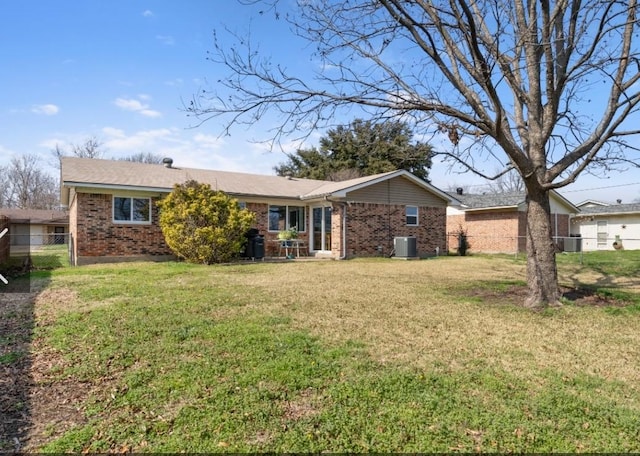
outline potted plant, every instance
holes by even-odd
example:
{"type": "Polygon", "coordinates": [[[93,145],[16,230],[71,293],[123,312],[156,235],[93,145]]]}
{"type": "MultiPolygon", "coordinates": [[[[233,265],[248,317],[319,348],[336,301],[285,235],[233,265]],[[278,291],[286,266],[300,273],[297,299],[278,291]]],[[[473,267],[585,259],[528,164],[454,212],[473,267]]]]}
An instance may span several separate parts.
{"type": "Polygon", "coordinates": [[[278,233],[278,239],[281,240],[288,240],[295,239],[298,237],[298,233],[297,228],[293,227],[286,230],[283,230],[278,233]]]}

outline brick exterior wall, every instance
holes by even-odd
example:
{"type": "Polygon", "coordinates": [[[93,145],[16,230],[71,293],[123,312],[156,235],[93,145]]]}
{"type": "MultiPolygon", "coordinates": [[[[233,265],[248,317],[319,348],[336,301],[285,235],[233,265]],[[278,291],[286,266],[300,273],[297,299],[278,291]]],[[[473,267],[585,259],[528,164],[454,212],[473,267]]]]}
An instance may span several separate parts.
{"type": "MultiPolygon", "coordinates": [[[[278,241],[278,232],[268,232],[268,222],[269,204],[265,203],[258,203],[246,202],[246,208],[256,214],[256,219],[255,228],[259,230],[260,235],[264,235],[265,247],[265,256],[270,257],[278,256],[280,254],[278,241]]],[[[305,241],[305,242],[308,247],[309,232],[308,234],[309,216],[310,218],[308,207],[305,213],[305,217],[304,226],[307,227],[307,232],[298,232],[298,238],[305,241]]]]}
{"type": "Polygon", "coordinates": [[[158,209],[156,204],[157,198],[152,198],[152,223],[148,225],[144,224],[113,223],[112,212],[113,196],[108,194],[98,194],[78,193],[70,211],[70,222],[74,243],[75,258],[79,261],[86,257],[147,257],[173,255],[164,241],[164,237],[158,224],[158,209]]]}
{"type": "MultiPolygon", "coordinates": [[[[10,251],[10,235],[4,235],[0,240],[0,263],[3,263],[9,259],[10,251]]],[[[4,216],[0,216],[0,232],[2,232],[5,228],[9,228],[9,221],[8,217],[4,216]]]]}
{"type": "MultiPolygon", "coordinates": [[[[116,259],[147,257],[164,257],[172,254],[165,242],[158,221],[157,199],[152,199],[152,225],[113,223],[112,216],[113,195],[107,194],[77,193],[69,212],[73,262],[79,264],[116,259]]],[[[394,238],[400,236],[415,236],[419,256],[435,255],[436,247],[443,253],[446,246],[446,209],[442,207],[419,207],[419,226],[407,226],[405,219],[405,206],[368,203],[354,203],[346,206],[347,222],[347,257],[387,255],[392,252],[394,238]]],[[[278,232],[268,232],[268,204],[247,202],[245,206],[256,214],[255,227],[265,239],[265,256],[275,256],[279,255],[278,232]]],[[[343,253],[343,206],[335,203],[332,208],[331,256],[338,259],[343,253]]],[[[305,241],[308,247],[310,238],[308,229],[311,209],[305,211],[307,231],[299,233],[299,238],[305,241]]]]}
{"type": "MultiPolygon", "coordinates": [[[[419,207],[419,226],[406,226],[405,205],[389,205],[369,203],[352,203],[347,209],[347,256],[363,256],[386,255],[390,254],[394,248],[393,243],[395,237],[416,236],[416,246],[419,256],[434,256],[437,248],[443,253],[446,246],[446,207],[419,207]],[[379,245],[383,250],[378,250],[379,245]]],[[[333,213],[342,212],[335,208],[333,213]]],[[[333,239],[337,237],[334,230],[333,239]]]]}
{"type": "MultiPolygon", "coordinates": [[[[447,217],[447,238],[449,251],[457,251],[458,243],[458,234],[460,227],[466,231],[469,244],[469,253],[513,253],[526,251],[526,212],[520,211],[497,212],[469,212],[458,215],[451,215],[447,217]]],[[[569,237],[569,214],[552,214],[551,224],[553,236],[569,237]]],[[[561,251],[563,246],[563,240],[559,239],[557,243],[561,251]]]]}

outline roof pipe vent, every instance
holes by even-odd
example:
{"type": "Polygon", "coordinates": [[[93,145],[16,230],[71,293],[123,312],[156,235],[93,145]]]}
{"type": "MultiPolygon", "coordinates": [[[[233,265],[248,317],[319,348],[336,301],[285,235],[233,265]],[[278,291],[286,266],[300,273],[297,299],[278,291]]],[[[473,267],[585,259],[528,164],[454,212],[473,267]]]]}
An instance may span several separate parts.
{"type": "Polygon", "coordinates": [[[457,195],[463,195],[463,188],[461,187],[457,187],[456,190],[457,195]]]}
{"type": "Polygon", "coordinates": [[[172,168],[173,160],[172,158],[166,157],[162,160],[163,165],[167,168],[172,168]]]}

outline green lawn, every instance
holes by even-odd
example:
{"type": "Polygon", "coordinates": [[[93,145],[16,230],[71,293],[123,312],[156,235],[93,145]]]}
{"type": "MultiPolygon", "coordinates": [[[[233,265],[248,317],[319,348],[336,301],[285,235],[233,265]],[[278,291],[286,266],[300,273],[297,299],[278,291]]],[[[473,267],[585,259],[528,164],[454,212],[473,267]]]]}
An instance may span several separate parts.
{"type": "Polygon", "coordinates": [[[179,263],[140,263],[64,268],[35,273],[31,280],[46,282],[33,307],[34,331],[29,355],[36,366],[46,357],[50,365],[44,386],[77,385],[74,401],[80,416],[65,426],[34,427],[34,440],[43,444],[28,450],[50,452],[112,451],[187,452],[619,452],[640,451],[640,323],[639,252],[558,256],[562,284],[587,289],[599,296],[611,297],[611,306],[577,304],[567,300],[564,307],[535,313],[515,305],[525,283],[524,260],[497,256],[444,257],[423,261],[371,260],[244,264],[206,267],[179,263]]]}

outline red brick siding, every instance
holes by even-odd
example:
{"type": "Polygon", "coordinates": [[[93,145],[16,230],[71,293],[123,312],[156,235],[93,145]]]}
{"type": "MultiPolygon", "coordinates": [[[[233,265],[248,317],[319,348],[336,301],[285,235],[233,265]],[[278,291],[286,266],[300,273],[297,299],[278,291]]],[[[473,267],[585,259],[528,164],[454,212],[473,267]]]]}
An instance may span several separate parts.
{"type": "Polygon", "coordinates": [[[502,253],[509,253],[514,252],[519,242],[518,236],[525,234],[520,229],[521,225],[520,221],[522,212],[515,211],[504,212],[465,213],[460,215],[452,215],[447,217],[447,228],[449,244],[449,250],[457,250],[458,239],[457,234],[461,228],[466,231],[469,244],[469,252],[502,253]]]}
{"type": "MultiPolygon", "coordinates": [[[[158,224],[157,199],[152,199],[152,224],[146,225],[113,223],[112,216],[113,195],[78,193],[70,209],[70,230],[74,243],[74,258],[171,255],[158,224]]],[[[398,236],[415,236],[419,255],[434,255],[436,247],[443,252],[446,244],[446,213],[444,207],[419,207],[419,226],[407,226],[405,219],[405,206],[368,203],[354,203],[347,207],[347,256],[368,256],[392,253],[394,238],[398,236]],[[378,245],[382,247],[382,251],[377,250],[378,245]]],[[[277,232],[268,232],[268,204],[247,202],[246,207],[257,215],[254,226],[265,239],[265,256],[278,255],[277,232]]],[[[343,221],[343,207],[337,204],[333,206],[331,251],[334,257],[342,256],[343,221]]],[[[310,211],[307,207],[305,223],[306,231],[299,233],[299,237],[308,243],[310,211]]]]}
{"type": "MultiPolygon", "coordinates": [[[[279,253],[279,244],[276,242],[278,238],[278,232],[268,232],[268,212],[269,204],[265,203],[256,203],[246,202],[246,208],[256,214],[256,221],[253,227],[259,230],[259,234],[264,236],[265,246],[265,256],[277,256],[279,253]]],[[[307,207],[305,211],[305,218],[304,225],[307,231],[301,232],[298,233],[298,238],[308,242],[309,237],[308,232],[309,208],[307,207]]],[[[291,205],[301,206],[301,204],[289,204],[291,205]]]]}
{"type": "Polygon", "coordinates": [[[171,251],[166,244],[158,222],[157,198],[152,198],[152,224],[127,224],[113,223],[112,212],[113,196],[108,194],[96,194],[78,193],[75,206],[71,211],[70,217],[71,231],[75,240],[76,257],[142,256],[171,255],[171,251]]]}
{"type": "MultiPolygon", "coordinates": [[[[9,259],[10,251],[10,236],[4,235],[0,240],[0,263],[3,263],[9,259]]],[[[0,232],[9,227],[9,221],[8,217],[4,216],[0,216],[0,232]]]]}
{"type": "Polygon", "coordinates": [[[405,216],[405,205],[389,205],[369,203],[354,203],[347,207],[347,256],[387,255],[391,253],[395,237],[416,236],[416,246],[419,255],[435,255],[436,246],[440,251],[444,251],[446,244],[446,209],[442,207],[419,207],[419,226],[407,226],[405,216]],[[382,251],[377,250],[378,246],[382,247],[382,251]]]}
{"type": "MultiPolygon", "coordinates": [[[[466,230],[468,238],[470,252],[497,253],[510,253],[526,251],[526,212],[518,211],[504,212],[467,213],[459,215],[451,215],[447,217],[448,249],[456,252],[458,239],[457,234],[460,227],[466,230]]],[[[555,220],[556,214],[552,214],[551,224],[553,236],[568,236],[569,232],[568,224],[569,214],[557,214],[557,234],[555,220]]],[[[562,240],[557,243],[562,247],[562,240]]]]}

